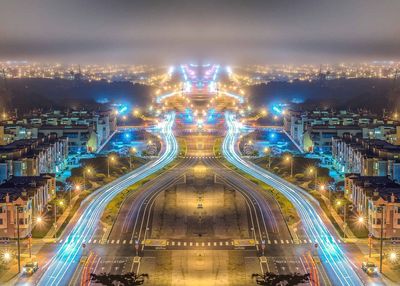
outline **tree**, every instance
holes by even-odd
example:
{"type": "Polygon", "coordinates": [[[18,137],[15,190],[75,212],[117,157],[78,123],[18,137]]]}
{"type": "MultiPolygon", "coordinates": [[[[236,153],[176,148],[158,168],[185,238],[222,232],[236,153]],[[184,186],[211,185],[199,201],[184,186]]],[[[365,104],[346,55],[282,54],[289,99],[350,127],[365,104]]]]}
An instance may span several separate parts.
{"type": "Polygon", "coordinates": [[[252,278],[256,278],[256,282],[258,285],[273,286],[294,286],[303,283],[309,282],[310,280],[310,275],[309,273],[303,274],[298,273],[286,274],[278,274],[267,272],[268,273],[260,274],[252,274],[252,278]]]}
{"type": "Polygon", "coordinates": [[[137,274],[133,272],[129,272],[125,274],[118,274],[102,273],[98,274],[92,273],[90,275],[90,280],[95,283],[99,283],[106,286],[113,286],[117,285],[124,286],[128,286],[141,285],[144,283],[144,279],[149,277],[149,275],[147,274],[143,274],[137,275],[137,274]]]}

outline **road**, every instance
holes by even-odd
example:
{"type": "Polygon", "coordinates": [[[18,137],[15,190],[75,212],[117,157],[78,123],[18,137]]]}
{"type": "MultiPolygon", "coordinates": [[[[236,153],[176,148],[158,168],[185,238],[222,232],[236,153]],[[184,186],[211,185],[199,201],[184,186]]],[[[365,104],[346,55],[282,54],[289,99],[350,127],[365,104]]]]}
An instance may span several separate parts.
{"type": "Polygon", "coordinates": [[[54,256],[46,265],[42,266],[41,273],[34,275],[33,280],[38,275],[42,274],[37,285],[67,285],[79,262],[82,254],[82,244],[88,242],[92,237],[98,226],[99,220],[104,209],[107,205],[117,194],[123,190],[153,173],[161,169],[173,160],[176,156],[178,152],[178,147],[177,142],[172,132],[172,127],[174,123],[175,114],[171,113],[166,116],[166,118],[162,125],[160,134],[164,142],[161,154],[159,158],[144,165],[130,173],[99,189],[85,200],[81,209],[78,213],[79,218],[70,231],[66,233],[62,239],[63,243],[58,248],[54,256]]]}
{"type": "Polygon", "coordinates": [[[341,246],[338,242],[338,238],[335,234],[332,228],[323,218],[322,210],[317,206],[317,202],[308,194],[304,190],[261,168],[252,163],[241,158],[239,154],[237,140],[240,134],[240,126],[232,113],[226,112],[225,117],[228,128],[228,132],[223,143],[222,149],[223,153],[227,160],[238,168],[278,190],[290,200],[296,208],[302,221],[304,228],[309,239],[318,244],[318,254],[331,281],[334,281],[334,285],[352,285],[357,286],[365,284],[365,276],[362,281],[360,277],[362,275],[359,271],[359,267],[349,260],[341,246]]]}
{"type": "MultiPolygon", "coordinates": [[[[283,274],[298,272],[305,273],[312,273],[315,282],[319,280],[316,268],[309,254],[312,244],[296,244],[293,240],[277,203],[269,193],[263,192],[257,185],[235,172],[230,170],[217,159],[212,156],[202,157],[191,156],[191,158],[183,159],[173,168],[147,183],[137,192],[132,192],[124,201],[112,231],[105,243],[91,243],[88,259],[85,264],[78,268],[70,285],[88,285],[90,273],[108,272],[118,274],[134,271],[149,273],[151,278],[145,285],[246,285],[251,283],[251,274],[267,271],[283,274]],[[158,238],[167,243],[162,247],[156,247],[140,245],[141,263],[135,263],[135,239],[142,241],[148,238],[154,240],[158,238]],[[193,179],[193,175],[187,175],[187,182],[183,184],[182,175],[192,171],[197,166],[206,166],[208,175],[198,179],[193,179]],[[234,246],[232,240],[240,238],[256,239],[258,243],[252,246],[234,246]],[[165,195],[160,196],[164,191],[176,189],[176,184],[180,186],[177,190],[176,205],[164,204],[172,201],[165,195]],[[260,243],[265,240],[266,263],[260,264],[258,256],[262,253],[260,243]],[[202,194],[202,209],[197,209],[197,190],[202,194]],[[196,218],[200,210],[205,214],[203,224],[199,225],[196,218]],[[202,236],[194,235],[192,231],[202,233],[202,236]],[[241,231],[235,231],[239,223],[241,231]],[[215,173],[217,177],[217,182],[213,182],[215,173]],[[222,188],[225,194],[221,200],[222,188]],[[161,210],[168,210],[161,215],[161,210]],[[234,211],[235,205],[240,207],[234,211]],[[231,195],[234,201],[230,201],[231,195]],[[223,207],[225,201],[227,205],[223,207]]],[[[175,196],[173,191],[169,196],[175,196]]]]}

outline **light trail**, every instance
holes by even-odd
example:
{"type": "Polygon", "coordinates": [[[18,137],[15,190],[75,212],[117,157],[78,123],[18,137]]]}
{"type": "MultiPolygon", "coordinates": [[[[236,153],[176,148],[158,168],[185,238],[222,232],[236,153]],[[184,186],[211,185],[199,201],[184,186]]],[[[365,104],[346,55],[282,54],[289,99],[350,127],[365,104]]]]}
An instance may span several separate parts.
{"type": "Polygon", "coordinates": [[[348,259],[332,234],[322,220],[318,212],[310,202],[314,200],[310,195],[300,188],[269,172],[256,165],[241,158],[237,151],[237,142],[240,132],[240,124],[232,113],[227,112],[225,115],[228,131],[222,146],[223,153],[227,160],[243,171],[251,175],[276,189],[288,198],[295,207],[300,217],[306,232],[310,239],[319,245],[318,252],[322,262],[330,278],[334,285],[345,285],[358,286],[364,284],[356,273],[353,263],[348,259]]]}
{"type": "Polygon", "coordinates": [[[180,93],[182,91],[173,91],[173,92],[161,95],[156,98],[156,102],[159,103],[165,99],[171,97],[180,93]]]}
{"type": "Polygon", "coordinates": [[[92,194],[89,198],[89,203],[86,209],[84,209],[79,219],[69,234],[65,238],[63,243],[55,255],[49,262],[46,270],[40,279],[38,285],[67,285],[70,277],[74,271],[79,261],[82,254],[82,244],[86,243],[90,240],[98,226],[100,218],[107,204],[119,193],[128,187],[141,180],[164,167],[174,159],[178,153],[178,145],[172,131],[172,127],[174,123],[175,117],[174,113],[167,114],[165,123],[161,125],[161,135],[165,143],[163,147],[162,155],[157,159],[142,166],[130,173],[97,190],[96,194],[92,194]]]}

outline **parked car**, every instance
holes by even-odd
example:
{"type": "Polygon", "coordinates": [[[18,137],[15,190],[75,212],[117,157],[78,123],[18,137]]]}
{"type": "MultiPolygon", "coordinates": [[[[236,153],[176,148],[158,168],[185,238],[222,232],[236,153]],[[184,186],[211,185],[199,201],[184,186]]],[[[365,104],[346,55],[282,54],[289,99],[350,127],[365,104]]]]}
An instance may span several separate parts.
{"type": "Polygon", "coordinates": [[[23,273],[29,275],[31,275],[37,271],[39,267],[38,266],[38,262],[34,261],[30,262],[29,262],[23,266],[23,273]]]}
{"type": "Polygon", "coordinates": [[[374,275],[378,273],[378,267],[374,264],[376,263],[368,262],[363,262],[361,267],[363,271],[369,275],[374,275]]]}

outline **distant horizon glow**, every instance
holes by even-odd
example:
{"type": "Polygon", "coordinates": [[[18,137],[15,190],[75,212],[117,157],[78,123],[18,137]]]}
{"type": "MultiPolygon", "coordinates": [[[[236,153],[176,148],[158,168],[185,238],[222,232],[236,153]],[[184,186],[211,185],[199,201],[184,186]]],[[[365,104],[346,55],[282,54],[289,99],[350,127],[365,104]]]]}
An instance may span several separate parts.
{"type": "Polygon", "coordinates": [[[300,0],[296,1],[284,0],[248,0],[245,5],[240,0],[200,1],[196,2],[179,0],[159,1],[118,0],[114,1],[96,0],[81,1],[77,0],[13,0],[0,3],[0,33],[2,37],[0,44],[0,61],[22,61],[55,62],[85,64],[93,63],[126,64],[172,64],[186,62],[199,66],[214,62],[222,64],[238,64],[309,63],[313,64],[343,62],[387,62],[400,60],[399,48],[400,40],[398,36],[400,1],[390,0],[338,0],[334,1],[300,0]]]}

